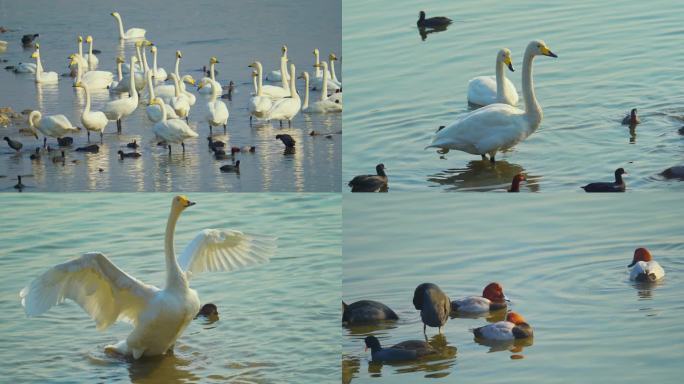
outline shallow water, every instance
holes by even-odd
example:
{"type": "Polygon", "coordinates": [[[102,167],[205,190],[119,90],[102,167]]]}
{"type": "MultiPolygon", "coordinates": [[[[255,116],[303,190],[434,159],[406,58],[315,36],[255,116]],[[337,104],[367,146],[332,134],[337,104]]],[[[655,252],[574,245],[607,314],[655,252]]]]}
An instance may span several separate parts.
{"type": "Polygon", "coordinates": [[[231,228],[278,237],[278,250],[270,263],[228,273],[202,273],[191,281],[202,302],[214,302],[218,307],[220,319],[213,323],[199,319],[192,322],[178,341],[173,355],[132,362],[106,355],[102,348],[123,338],[132,330],[129,324],[118,323],[103,332],[97,332],[94,321],[71,300],[36,318],[26,318],[18,298],[18,291],[46,269],[88,251],[102,251],[121,269],[147,283],[159,286],[164,284],[163,233],[172,194],[29,194],[21,196],[3,196],[3,206],[12,208],[2,214],[3,222],[13,222],[0,233],[0,277],[0,322],[2,329],[0,365],[4,380],[19,382],[183,382],[222,382],[257,383],[293,382],[328,382],[339,377],[340,334],[337,322],[341,274],[341,198],[335,195],[288,195],[240,194],[228,198],[212,194],[193,194],[188,196],[198,204],[184,212],[178,223],[175,239],[178,253],[202,228],[231,228]]]}
{"type": "MultiPolygon", "coordinates": [[[[124,121],[122,135],[116,135],[116,123],[111,121],[105,130],[104,145],[98,154],[88,155],[71,151],[87,143],[85,131],[77,135],[73,146],[67,149],[67,165],[51,163],[50,159],[55,154],[45,155],[40,162],[32,162],[28,155],[43,142],[18,134],[18,129],[28,127],[26,122],[0,132],[24,143],[24,151],[18,156],[3,141],[0,147],[0,174],[14,179],[18,174],[33,175],[24,182],[36,191],[340,191],[341,168],[341,118],[339,114],[296,116],[292,128],[280,128],[277,123],[250,126],[247,105],[252,89],[251,68],[246,67],[255,59],[261,60],[265,71],[269,72],[279,66],[281,44],[288,44],[290,61],[297,66],[297,72],[313,70],[313,49],[318,47],[325,56],[332,50],[341,58],[341,8],[339,0],[283,2],[274,0],[245,2],[202,1],[189,3],[177,1],[160,4],[135,1],[117,2],[116,10],[122,15],[124,28],[141,27],[147,30],[146,37],[158,46],[158,65],[172,73],[177,49],[182,50],[181,74],[190,74],[197,80],[203,77],[200,67],[207,66],[210,56],[218,57],[217,79],[223,86],[233,80],[237,86],[232,102],[224,98],[230,112],[227,136],[221,128],[213,131],[217,139],[228,142],[229,146],[257,146],[256,154],[238,154],[236,159],[241,161],[241,175],[221,173],[219,169],[227,161],[216,161],[207,147],[208,127],[203,119],[206,108],[204,97],[196,92],[197,100],[190,113],[190,124],[199,134],[199,138],[187,141],[185,156],[179,146],[174,146],[172,155],[153,141],[152,124],[147,118],[143,104],[124,121]],[[134,139],[143,144],[140,160],[120,161],[116,152],[134,139]],[[274,139],[277,133],[289,133],[298,142],[295,154],[284,154],[282,143],[274,139]],[[329,137],[307,135],[313,130],[323,133],[336,133],[329,137]]],[[[99,1],[32,1],[30,8],[22,1],[0,2],[0,19],[5,26],[16,31],[0,35],[0,39],[10,41],[10,47],[0,57],[9,61],[1,67],[30,60],[32,49],[22,50],[19,41],[24,33],[40,33],[41,57],[46,70],[65,74],[68,55],[76,51],[76,36],[91,34],[94,39],[94,48],[102,50],[98,69],[116,72],[115,57],[124,51],[128,58],[135,50],[133,43],[120,47],[115,20],[110,14],[113,6],[99,1]]],[[[32,76],[0,70],[0,106],[11,106],[14,110],[39,109],[45,114],[65,114],[74,125],[80,126],[80,114],[85,102],[83,91],[72,89],[72,78],[60,77],[58,86],[35,86],[32,76]]],[[[111,98],[107,91],[93,95],[93,109],[98,109],[111,98]]],[[[10,180],[0,179],[0,190],[12,191],[10,180]]],[[[299,81],[298,88],[303,99],[303,82],[299,81]]],[[[99,142],[99,138],[93,135],[91,142],[99,142]]]]}
{"type": "Polygon", "coordinates": [[[381,327],[343,327],[343,382],[414,383],[426,378],[443,378],[435,382],[477,382],[498,383],[521,382],[565,383],[570,382],[644,382],[673,383],[681,381],[684,335],[681,331],[681,319],[684,315],[681,294],[684,284],[684,225],[681,220],[684,211],[677,194],[639,194],[630,199],[611,199],[589,198],[579,203],[574,194],[556,194],[541,200],[522,196],[512,205],[509,198],[477,196],[449,201],[425,199],[424,193],[344,198],[343,297],[347,303],[367,298],[381,301],[397,312],[401,320],[381,327]],[[406,340],[423,338],[421,318],[412,305],[413,290],[422,282],[437,283],[452,299],[481,294],[483,287],[493,280],[502,283],[512,309],[522,314],[533,327],[535,335],[530,345],[505,348],[501,351],[476,343],[470,329],[488,323],[485,318],[473,319],[451,318],[440,337],[435,328],[428,328],[429,342],[442,351],[437,357],[416,363],[402,364],[369,364],[370,352],[364,353],[364,336],[374,334],[387,346],[406,340]],[[635,248],[646,246],[667,271],[663,282],[654,286],[639,286],[628,281],[627,268],[635,248]],[[497,209],[483,209],[483,205],[496,204],[497,209]]]}
{"type": "Polygon", "coordinates": [[[672,1],[635,2],[626,0],[609,2],[581,1],[548,4],[529,1],[504,2],[489,0],[475,2],[383,0],[373,1],[348,0],[344,2],[343,39],[346,54],[347,104],[345,112],[346,134],[343,179],[350,180],[354,175],[371,173],[377,163],[383,162],[388,168],[389,191],[460,190],[503,190],[517,172],[526,172],[529,180],[523,191],[581,191],[578,187],[592,181],[611,181],[614,169],[624,167],[630,175],[626,183],[631,190],[683,190],[682,182],[664,181],[658,174],[670,166],[681,164],[684,138],[676,132],[684,123],[684,98],[681,88],[684,73],[678,63],[683,62],[681,14],[684,10],[684,3],[672,1]],[[468,110],[466,98],[468,80],[479,75],[494,75],[495,54],[502,47],[511,48],[515,72],[505,71],[521,94],[522,53],[531,39],[543,39],[560,58],[538,57],[533,64],[537,97],[544,111],[544,119],[538,131],[508,152],[497,156],[496,168],[481,162],[479,157],[452,150],[443,161],[433,150],[422,149],[430,142],[432,133],[468,110]],[[422,8],[429,16],[448,16],[456,21],[446,31],[429,34],[423,42],[415,23],[422,8]],[[624,113],[634,107],[638,108],[642,119],[633,137],[621,121],[624,113]]]}

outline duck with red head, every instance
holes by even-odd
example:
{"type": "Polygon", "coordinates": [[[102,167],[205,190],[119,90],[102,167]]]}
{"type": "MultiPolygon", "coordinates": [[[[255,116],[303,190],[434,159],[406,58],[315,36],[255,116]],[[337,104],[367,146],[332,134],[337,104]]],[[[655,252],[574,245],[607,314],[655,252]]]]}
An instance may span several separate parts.
{"type": "Polygon", "coordinates": [[[648,249],[644,248],[637,248],[634,253],[633,260],[628,266],[630,273],[630,280],[641,282],[654,282],[664,277],[665,273],[663,268],[656,261],[652,260],[652,256],[648,249]]]}
{"type": "Polygon", "coordinates": [[[495,341],[510,341],[518,339],[525,339],[533,336],[533,332],[532,328],[521,315],[515,312],[509,312],[505,320],[474,329],[473,331],[476,338],[485,339],[495,341]]]}
{"type": "Polygon", "coordinates": [[[507,308],[507,298],[504,294],[502,285],[496,282],[492,282],[485,287],[482,293],[482,296],[473,296],[464,298],[459,300],[455,300],[451,302],[451,308],[452,312],[471,314],[485,314],[489,312],[507,308]]]}
{"type": "Polygon", "coordinates": [[[524,174],[520,173],[516,174],[512,180],[511,186],[508,190],[508,192],[520,192],[520,185],[521,181],[526,181],[526,177],[524,174]]]}

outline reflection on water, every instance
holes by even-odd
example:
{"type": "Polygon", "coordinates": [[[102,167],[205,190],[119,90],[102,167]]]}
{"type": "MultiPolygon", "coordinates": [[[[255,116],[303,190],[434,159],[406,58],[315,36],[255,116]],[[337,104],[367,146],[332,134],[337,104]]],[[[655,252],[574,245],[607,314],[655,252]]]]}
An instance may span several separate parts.
{"type": "Polygon", "coordinates": [[[429,34],[442,32],[447,30],[448,26],[444,26],[436,27],[432,28],[418,27],[418,31],[422,41],[426,40],[429,34]]]}
{"type": "MultiPolygon", "coordinates": [[[[455,168],[447,169],[437,174],[427,176],[428,181],[449,187],[446,189],[453,190],[490,191],[497,190],[506,191],[511,185],[513,177],[519,173],[524,173],[524,168],[517,164],[511,163],[505,160],[498,160],[494,165],[488,160],[472,160],[466,164],[466,168],[455,168]]],[[[527,189],[532,192],[537,192],[541,189],[538,182],[542,176],[526,175],[527,181],[521,184],[521,189],[527,189]]]]}
{"type": "Polygon", "coordinates": [[[507,314],[507,310],[508,309],[504,308],[499,310],[481,313],[474,313],[454,311],[450,313],[450,319],[461,318],[472,319],[485,318],[486,322],[493,323],[505,320],[507,314]]]}
{"type": "Polygon", "coordinates": [[[492,353],[493,352],[509,351],[516,354],[520,355],[523,351],[524,347],[528,347],[533,345],[533,337],[522,339],[504,341],[500,341],[484,339],[474,337],[473,340],[477,343],[481,345],[489,347],[488,352],[492,353]]]}

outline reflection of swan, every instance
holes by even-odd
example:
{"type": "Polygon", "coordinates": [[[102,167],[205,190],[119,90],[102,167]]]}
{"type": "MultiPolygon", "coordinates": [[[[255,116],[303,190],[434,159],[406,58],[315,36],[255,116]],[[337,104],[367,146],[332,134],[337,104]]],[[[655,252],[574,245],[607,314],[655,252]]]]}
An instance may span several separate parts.
{"type": "Polygon", "coordinates": [[[482,76],[476,77],[470,80],[468,86],[468,103],[480,106],[485,106],[490,104],[499,103],[508,104],[514,106],[518,103],[518,95],[514,85],[505,75],[504,69],[504,65],[508,66],[509,70],[514,71],[513,69],[510,50],[506,49],[502,49],[497,53],[495,65],[495,76],[482,76]]]}
{"type": "Polygon", "coordinates": [[[169,155],[171,152],[171,144],[181,144],[183,151],[185,151],[184,140],[198,137],[198,134],[192,130],[184,120],[180,119],[167,119],[166,111],[163,107],[163,101],[159,98],[155,98],[152,103],[162,106],[162,119],[154,125],[153,129],[154,135],[168,145],[169,155]]]}
{"type": "Polygon", "coordinates": [[[145,38],[146,30],[141,28],[131,28],[124,32],[122,20],[120,14],[117,12],[112,12],[111,15],[117,20],[119,32],[119,37],[121,40],[125,40],[145,38]]]}
{"type": "Polygon", "coordinates": [[[291,125],[291,120],[299,113],[301,106],[301,101],[296,89],[295,79],[296,75],[294,64],[290,64],[290,88],[292,91],[292,96],[274,101],[273,105],[268,112],[268,120],[287,120],[290,127],[291,125]]]}
{"type": "MultiPolygon", "coordinates": [[[[223,126],[225,133],[229,114],[229,110],[224,102],[218,99],[220,94],[221,88],[219,84],[214,81],[212,88],[212,93],[207,105],[207,112],[205,116],[205,119],[208,123],[210,130],[210,134],[211,136],[213,126],[223,126]]],[[[200,84],[200,88],[204,85],[200,84]]]]}
{"type": "Polygon", "coordinates": [[[70,133],[76,133],[79,129],[73,126],[66,116],[61,114],[55,115],[42,116],[41,111],[34,110],[29,115],[28,120],[30,129],[35,133],[36,128],[45,136],[44,141],[44,146],[47,140],[47,136],[55,138],[61,138],[70,133]]]}
{"type": "Polygon", "coordinates": [[[250,118],[251,123],[252,117],[256,117],[258,119],[264,119],[268,118],[268,113],[272,106],[272,99],[269,97],[264,95],[263,90],[262,67],[261,62],[256,61],[249,65],[249,67],[254,68],[257,73],[257,88],[256,95],[250,98],[249,104],[250,118]]]}
{"type": "Polygon", "coordinates": [[[161,355],[172,349],[176,341],[197,313],[200,303],[197,293],[189,287],[189,278],[203,271],[229,271],[245,266],[266,262],[274,254],[275,246],[273,238],[245,234],[239,231],[208,229],[201,231],[177,259],[174,250],[174,230],[180,214],[187,208],[195,204],[183,196],[177,196],[173,198],[165,236],[166,284],[163,290],[141,282],[118,268],[104,254],[97,252],[87,253],[78,258],[53,267],[22,290],[20,294],[25,311],[30,316],[40,315],[53,306],[67,299],[75,300],[96,322],[98,329],[104,330],[119,319],[132,323],[135,327],[129,336],[115,345],[105,346],[105,351],[133,356],[136,360],[143,356],[161,355]]]}
{"type": "MultiPolygon", "coordinates": [[[[103,112],[107,115],[108,119],[117,121],[117,132],[121,134],[122,126],[122,119],[128,116],[134,112],[138,105],[138,93],[135,87],[134,80],[135,76],[130,76],[130,73],[128,78],[129,84],[129,97],[126,97],[108,102],[103,108],[103,112]]],[[[137,60],[136,56],[131,56],[131,67],[134,67],[137,60]]]]}
{"type": "Polygon", "coordinates": [[[53,84],[58,82],[58,74],[55,72],[44,72],[42,67],[38,44],[36,44],[36,49],[33,53],[31,57],[36,59],[36,66],[37,70],[35,72],[35,82],[38,83],[53,84]]]}
{"type": "Polygon", "coordinates": [[[459,118],[435,134],[431,144],[425,148],[440,148],[442,153],[446,153],[451,149],[459,150],[476,155],[490,154],[490,161],[494,162],[496,153],[511,148],[536,131],[542,120],[543,114],[535,96],[532,78],[532,62],[535,56],[540,55],[556,57],[549,49],[543,41],[531,41],[525,51],[523,65],[523,94],[525,101],[525,111],[506,104],[492,104],[472,112],[461,115],[459,118]]]}
{"type": "Polygon", "coordinates": [[[84,90],[86,98],[86,103],[83,111],[81,115],[81,121],[84,127],[87,131],[88,141],[90,137],[90,131],[99,132],[102,142],[103,132],[108,122],[107,116],[102,111],[91,111],[91,98],[88,85],[80,82],[77,82],[73,87],[79,87],[84,90]]]}
{"type": "Polygon", "coordinates": [[[333,101],[330,97],[326,97],[327,91],[327,85],[324,83],[322,92],[320,94],[320,98],[309,105],[309,77],[308,72],[304,71],[299,78],[305,79],[305,92],[304,103],[302,107],[302,112],[307,113],[329,113],[342,112],[342,105],[333,101]]]}
{"type": "Polygon", "coordinates": [[[166,110],[167,118],[172,119],[177,119],[178,116],[173,109],[168,105],[162,102],[162,105],[154,104],[152,102],[155,98],[155,91],[153,86],[152,77],[152,73],[148,71],[147,74],[147,83],[149,92],[149,96],[148,105],[146,108],[146,114],[150,121],[155,122],[155,123],[161,121],[162,115],[161,108],[164,108],[166,110]]]}
{"type": "MultiPolygon", "coordinates": [[[[451,189],[460,190],[490,191],[499,190],[504,191],[509,187],[512,179],[515,175],[524,172],[523,167],[517,164],[511,163],[505,160],[499,160],[494,167],[489,161],[472,160],[466,164],[465,168],[455,168],[445,170],[437,174],[428,176],[428,181],[438,183],[447,186],[451,189]]],[[[538,177],[527,175],[528,182],[526,187],[535,192],[539,191],[539,184],[534,181],[538,177]]]]}

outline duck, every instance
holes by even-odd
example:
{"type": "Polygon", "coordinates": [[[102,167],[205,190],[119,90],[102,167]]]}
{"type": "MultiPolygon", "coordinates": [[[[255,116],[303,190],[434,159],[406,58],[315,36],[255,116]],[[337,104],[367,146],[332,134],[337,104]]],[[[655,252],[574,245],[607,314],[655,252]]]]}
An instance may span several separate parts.
{"type": "Polygon", "coordinates": [[[681,166],[673,166],[666,169],[662,172],[661,171],[661,175],[667,179],[675,179],[684,180],[684,165],[679,165],[681,166]]]}
{"type": "Polygon", "coordinates": [[[121,160],[124,160],[124,158],[136,158],[136,159],[142,156],[141,154],[137,152],[133,152],[125,153],[121,150],[120,150],[117,152],[120,157],[121,160]]]}
{"type": "Polygon", "coordinates": [[[469,104],[477,106],[485,106],[490,104],[501,103],[513,106],[517,105],[518,101],[518,96],[517,91],[513,83],[505,76],[504,65],[512,72],[514,72],[511,57],[511,51],[505,48],[498,51],[495,62],[495,76],[481,76],[471,79],[468,84],[468,93],[467,98],[469,104]]]}
{"type": "Polygon", "coordinates": [[[529,43],[525,51],[523,63],[523,95],[525,102],[525,111],[507,104],[494,103],[462,115],[450,124],[436,132],[431,143],[426,148],[440,148],[439,153],[444,154],[453,149],[484,157],[487,153],[494,164],[496,153],[511,148],[528,137],[535,132],[541,123],[543,116],[542,108],[537,101],[533,87],[532,76],[532,64],[534,57],[540,55],[557,58],[558,56],[549,49],[545,42],[537,39],[529,43]]]}
{"type": "Polygon", "coordinates": [[[99,133],[102,143],[104,130],[109,121],[105,113],[98,111],[91,111],[91,97],[89,87],[90,86],[80,81],[73,86],[84,89],[86,100],[86,104],[82,113],[81,114],[81,121],[87,132],[87,138],[90,139],[90,133],[91,131],[99,133]]]}
{"type": "Polygon", "coordinates": [[[301,100],[296,90],[295,81],[296,78],[295,65],[290,63],[290,88],[292,92],[291,96],[274,101],[272,107],[267,113],[268,119],[271,120],[279,120],[282,127],[282,120],[288,120],[288,127],[291,127],[293,118],[299,113],[301,106],[301,100]]]}
{"type": "Polygon", "coordinates": [[[652,260],[652,256],[649,250],[645,248],[637,248],[634,253],[632,262],[628,265],[629,271],[629,276],[630,280],[640,282],[654,282],[663,278],[665,274],[664,270],[657,261],[652,260]]]}
{"type": "Polygon", "coordinates": [[[39,49],[39,44],[36,44],[36,50],[32,53],[31,57],[35,59],[36,61],[35,82],[42,84],[51,84],[58,83],[58,76],[57,72],[45,72],[42,67],[39,49]]]}
{"type": "Polygon", "coordinates": [[[275,138],[276,140],[280,140],[284,144],[286,148],[293,148],[295,147],[296,141],[293,139],[291,135],[287,134],[277,134],[275,138]]]}
{"type": "Polygon", "coordinates": [[[624,125],[634,126],[641,123],[640,119],[637,115],[637,110],[638,109],[634,108],[623,118],[622,123],[624,125]]]}
{"type": "Polygon", "coordinates": [[[512,182],[510,188],[506,191],[511,192],[516,192],[514,193],[520,192],[520,183],[527,180],[525,175],[521,173],[518,173],[513,177],[512,182]]]}
{"type": "Polygon", "coordinates": [[[388,180],[385,170],[385,165],[381,163],[376,166],[376,175],[360,175],[353,178],[347,185],[352,188],[350,192],[387,192],[388,180]]]}
{"type": "Polygon", "coordinates": [[[73,137],[67,136],[63,137],[57,138],[58,146],[61,147],[71,146],[73,143],[74,142],[73,137]]]}
{"type": "Polygon", "coordinates": [[[120,40],[128,40],[141,39],[145,38],[146,30],[141,28],[130,28],[124,32],[124,30],[121,15],[117,12],[112,12],[111,15],[116,19],[118,26],[119,32],[119,36],[120,40]]]}
{"type": "Polygon", "coordinates": [[[383,348],[377,338],[371,335],[366,337],[364,340],[366,346],[366,350],[371,349],[372,362],[385,362],[408,361],[414,360],[437,353],[437,351],[425,341],[419,340],[410,340],[399,343],[388,348],[383,348]]]}
{"type": "Polygon", "coordinates": [[[73,126],[66,116],[61,114],[57,115],[51,115],[43,116],[40,111],[35,110],[30,113],[28,120],[30,129],[37,138],[36,130],[40,131],[44,136],[44,147],[48,146],[46,142],[48,136],[59,139],[70,133],[75,133],[79,131],[79,128],[73,126]]]}
{"type": "Polygon", "coordinates": [[[20,142],[15,140],[10,139],[10,138],[6,136],[2,139],[4,140],[8,143],[9,147],[13,149],[14,149],[18,154],[23,146],[24,145],[20,142]]]}
{"type": "Polygon", "coordinates": [[[26,47],[30,47],[33,43],[35,39],[39,37],[39,34],[26,34],[22,36],[21,40],[22,46],[26,47]]]}
{"type": "Polygon", "coordinates": [[[232,101],[232,96],[235,89],[235,85],[234,81],[230,80],[228,86],[224,88],[227,90],[227,93],[220,96],[221,99],[227,99],[230,101],[232,101]]]}
{"type": "Polygon", "coordinates": [[[447,323],[451,309],[451,303],[448,296],[435,284],[431,283],[423,283],[416,287],[413,298],[413,304],[416,310],[420,310],[421,318],[423,325],[424,334],[426,335],[426,326],[437,327],[440,334],[443,326],[447,323]]]}
{"type": "MultiPolygon", "coordinates": [[[[214,81],[212,87],[211,97],[207,103],[207,111],[205,115],[205,120],[208,124],[210,129],[210,136],[212,133],[212,126],[223,126],[225,134],[227,127],[227,123],[229,116],[229,111],[227,106],[222,100],[218,100],[221,89],[220,85],[214,81]]],[[[205,84],[213,80],[209,80],[208,82],[199,84],[201,89],[205,84]]]]}
{"type": "Polygon", "coordinates": [[[356,324],[373,323],[383,321],[392,321],[400,319],[395,312],[383,303],[371,300],[361,300],[347,305],[343,300],[342,304],[343,308],[342,322],[346,324],[356,324]]]}
{"type": "Polygon", "coordinates": [[[98,153],[99,151],[99,146],[96,144],[92,144],[84,147],[75,148],[77,149],[75,151],[79,152],[98,153]]]}
{"type": "Polygon", "coordinates": [[[420,28],[442,28],[447,26],[451,24],[453,20],[447,17],[442,17],[440,16],[436,17],[426,18],[426,15],[424,11],[419,11],[419,18],[416,25],[420,28]]]}
{"type": "Polygon", "coordinates": [[[215,159],[218,160],[223,160],[232,159],[234,155],[235,154],[231,152],[230,156],[226,154],[225,150],[222,149],[218,147],[212,147],[211,150],[213,151],[215,159]]]}
{"type": "Polygon", "coordinates": [[[201,316],[202,317],[207,317],[209,318],[214,317],[218,317],[218,309],[216,305],[212,303],[207,303],[202,306],[199,311],[195,317],[196,318],[201,316]]]}
{"type": "Polygon", "coordinates": [[[533,337],[533,330],[532,328],[521,315],[515,312],[509,312],[506,317],[506,320],[473,329],[473,332],[476,338],[497,341],[512,341],[518,339],[525,339],[533,337]]]}
{"type": "Polygon", "coordinates": [[[209,148],[213,150],[213,149],[218,148],[224,148],[226,144],[224,142],[217,140],[213,140],[213,139],[210,135],[208,138],[207,136],[208,144],[209,148]]]}
{"type": "MultiPolygon", "coordinates": [[[[121,133],[122,129],[122,119],[132,114],[137,109],[139,100],[138,93],[135,87],[135,76],[129,76],[128,80],[129,82],[129,97],[126,97],[110,101],[103,106],[103,111],[109,120],[116,120],[117,124],[117,133],[121,133]]],[[[133,56],[131,58],[131,67],[134,68],[137,61],[137,57],[133,56]]]]}
{"type": "Polygon", "coordinates": [[[128,148],[136,149],[140,147],[138,143],[137,144],[137,140],[133,140],[133,142],[127,143],[126,146],[128,148]]]}
{"type": "MultiPolygon", "coordinates": [[[[171,144],[181,144],[183,152],[185,152],[184,140],[198,137],[198,134],[190,128],[186,122],[181,119],[167,119],[166,110],[162,107],[162,119],[153,126],[153,131],[156,137],[164,142],[168,147],[169,154],[171,154],[171,144]]],[[[161,106],[164,102],[158,97],[151,102],[161,106]]]]}
{"type": "Polygon", "coordinates": [[[503,291],[503,287],[498,282],[492,282],[483,289],[482,296],[473,296],[464,298],[459,300],[455,300],[451,302],[451,308],[452,312],[456,312],[472,314],[480,314],[507,308],[507,299],[503,291]]]}
{"type": "Polygon", "coordinates": [[[196,204],[183,195],[173,197],[165,234],[164,249],[166,269],[166,284],[162,289],[146,284],[120,269],[102,252],[89,252],[48,269],[20,291],[21,304],[29,317],[38,316],[67,299],[75,301],[95,322],[98,330],[104,330],[119,320],[130,322],[134,328],[129,336],[116,344],[104,346],[105,352],[136,359],[164,355],[171,350],[201,307],[198,293],[190,287],[190,278],[196,278],[204,271],[230,271],[247,266],[267,263],[276,252],[276,239],[270,236],[254,235],[231,229],[205,229],[200,231],[180,256],[176,256],[174,248],[174,231],[182,212],[196,204]]]}
{"type": "Polygon", "coordinates": [[[220,167],[220,171],[223,172],[229,172],[240,173],[240,160],[236,160],[235,164],[227,164],[220,167]]]}
{"type": "Polygon", "coordinates": [[[623,168],[619,168],[615,170],[615,182],[597,182],[591,183],[581,187],[583,189],[587,192],[624,192],[626,189],[626,185],[624,181],[622,176],[627,174],[623,168]]]}

